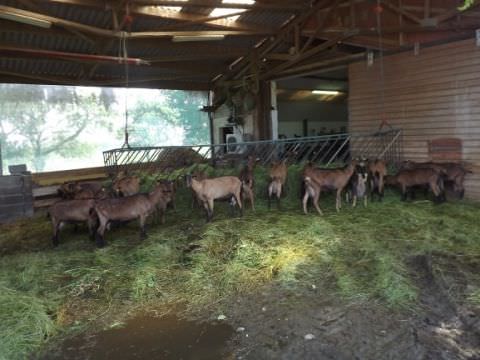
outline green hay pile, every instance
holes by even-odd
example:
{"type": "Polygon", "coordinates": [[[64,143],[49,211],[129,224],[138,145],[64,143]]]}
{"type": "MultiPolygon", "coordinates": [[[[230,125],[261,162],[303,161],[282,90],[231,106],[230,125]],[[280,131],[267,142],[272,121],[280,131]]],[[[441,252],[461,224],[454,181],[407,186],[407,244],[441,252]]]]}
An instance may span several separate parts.
{"type": "MultiPolygon", "coordinates": [[[[107,324],[120,313],[144,307],[181,304],[191,311],[218,312],[231,296],[245,296],[258,290],[261,285],[274,282],[281,286],[308,288],[314,285],[322,291],[338,294],[348,301],[375,301],[396,309],[415,309],[418,293],[407,262],[415,255],[432,255],[434,271],[446,271],[451,264],[443,259],[452,259],[468,280],[471,289],[466,300],[479,307],[480,225],[480,206],[465,202],[434,205],[428,201],[401,203],[397,195],[389,194],[383,203],[371,203],[368,208],[345,206],[339,214],[335,213],[333,195],[322,197],[321,204],[326,216],[320,217],[313,213],[306,216],[301,212],[299,194],[301,166],[289,168],[288,193],[282,200],[282,210],[268,210],[266,203],[267,169],[256,167],[256,213],[247,208],[243,218],[230,218],[227,203],[216,203],[214,222],[205,225],[204,214],[198,209],[191,209],[190,191],[180,186],[177,196],[177,212],[168,212],[166,225],[150,224],[148,240],[138,241],[139,228],[135,223],[107,232],[108,247],[99,250],[88,240],[85,228],[75,234],[72,228],[66,228],[61,234],[60,246],[54,250],[50,244],[51,231],[49,221],[43,216],[4,226],[0,229],[0,245],[3,255],[0,260],[0,359],[24,358],[41,347],[52,338],[58,340],[73,330],[83,329],[100,320],[107,324]]],[[[217,170],[206,168],[213,175],[237,173],[232,169],[217,170]]],[[[144,185],[153,184],[156,177],[144,176],[144,185]]],[[[179,178],[193,169],[181,169],[175,176],[179,178]]]]}

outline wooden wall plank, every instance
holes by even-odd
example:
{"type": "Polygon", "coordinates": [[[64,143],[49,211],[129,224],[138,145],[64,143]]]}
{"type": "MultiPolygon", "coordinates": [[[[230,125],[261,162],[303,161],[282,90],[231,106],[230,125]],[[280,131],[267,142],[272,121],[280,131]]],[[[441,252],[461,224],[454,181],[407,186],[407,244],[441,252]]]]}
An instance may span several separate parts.
{"type": "Polygon", "coordinates": [[[383,117],[393,126],[403,129],[402,142],[404,158],[419,161],[429,160],[428,144],[430,140],[441,138],[458,138],[462,140],[462,160],[468,163],[474,173],[466,176],[466,196],[480,201],[480,47],[475,46],[475,38],[423,49],[416,57],[412,51],[383,57],[384,77],[381,78],[380,64],[377,58],[373,66],[367,67],[365,60],[349,65],[349,132],[354,133],[377,131],[383,117]]]}

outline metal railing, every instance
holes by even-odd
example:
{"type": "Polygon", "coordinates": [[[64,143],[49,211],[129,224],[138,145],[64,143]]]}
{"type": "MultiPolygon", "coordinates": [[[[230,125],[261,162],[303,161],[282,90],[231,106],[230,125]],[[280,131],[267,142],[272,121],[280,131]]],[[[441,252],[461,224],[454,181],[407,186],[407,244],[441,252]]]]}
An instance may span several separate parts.
{"type": "Polygon", "coordinates": [[[396,129],[364,134],[337,134],[309,137],[222,144],[217,144],[190,146],[133,147],[113,149],[103,152],[104,162],[108,172],[114,174],[127,167],[132,170],[149,171],[166,171],[202,162],[209,162],[216,166],[236,163],[252,155],[259,159],[260,164],[266,165],[275,160],[287,159],[289,163],[298,163],[309,161],[326,166],[333,164],[342,164],[353,158],[361,157],[370,158],[381,158],[395,164],[401,161],[402,152],[401,143],[401,130],[396,129]]]}

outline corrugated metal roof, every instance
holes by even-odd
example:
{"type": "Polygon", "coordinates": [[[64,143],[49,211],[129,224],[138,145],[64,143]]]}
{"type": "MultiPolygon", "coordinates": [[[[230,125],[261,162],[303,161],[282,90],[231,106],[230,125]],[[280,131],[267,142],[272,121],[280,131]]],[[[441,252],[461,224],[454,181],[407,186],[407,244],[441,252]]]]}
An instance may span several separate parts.
{"type": "MultiPolygon", "coordinates": [[[[178,68],[172,65],[157,64],[139,67],[129,66],[129,77],[177,77],[182,76],[194,82],[200,81],[206,84],[240,55],[247,54],[264,35],[231,35],[220,41],[210,42],[174,43],[169,39],[155,39],[127,40],[128,56],[166,61],[171,57],[174,64],[176,58],[183,61],[178,61],[178,68]],[[198,55],[199,60],[189,62],[185,60],[198,55]],[[219,54],[219,58],[215,59],[215,54],[219,54]],[[198,75],[194,72],[198,68],[198,75]]],[[[99,53],[116,57],[119,53],[120,43],[118,39],[101,38],[85,32],[73,31],[55,26],[50,30],[41,29],[3,19],[0,23],[0,44],[24,48],[85,54],[99,53]],[[9,25],[1,29],[2,23],[9,25]]],[[[48,2],[24,2],[9,0],[0,0],[0,5],[36,12],[57,18],[98,28],[111,30],[113,26],[112,10],[99,0],[98,6],[78,6],[54,1],[48,2]]],[[[27,81],[29,76],[61,77],[75,79],[82,78],[82,73],[90,71],[91,65],[83,61],[69,61],[59,58],[44,58],[22,55],[13,56],[9,54],[0,60],[0,71],[18,74],[25,74],[27,81]]],[[[145,16],[138,13],[132,14],[133,22],[130,29],[134,32],[161,31],[172,29],[179,31],[205,31],[223,29],[220,27],[169,18],[181,15],[172,11],[167,17],[145,16]]],[[[238,19],[244,26],[253,25],[252,30],[261,26],[278,29],[293,13],[277,11],[272,12],[262,11],[248,11],[238,19]]],[[[110,64],[103,63],[96,67],[93,79],[116,79],[124,77],[124,67],[114,63],[110,64]]],[[[185,6],[181,11],[191,20],[192,16],[203,18],[213,9],[185,6]]],[[[141,7],[143,11],[149,7],[141,7]]]]}

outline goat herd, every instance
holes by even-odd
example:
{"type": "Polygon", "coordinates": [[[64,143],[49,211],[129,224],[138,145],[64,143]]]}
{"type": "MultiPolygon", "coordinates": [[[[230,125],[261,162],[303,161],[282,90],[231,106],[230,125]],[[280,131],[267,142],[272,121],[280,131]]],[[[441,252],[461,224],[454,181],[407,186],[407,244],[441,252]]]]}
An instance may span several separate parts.
{"type": "MultiPolygon", "coordinates": [[[[462,198],[464,193],[463,183],[466,174],[471,172],[459,163],[426,163],[404,162],[396,175],[387,175],[387,165],[385,161],[352,160],[348,165],[342,168],[319,168],[310,163],[306,164],[301,175],[303,212],[307,214],[307,205],[310,198],[318,214],[322,214],[319,204],[320,193],[327,191],[336,191],[336,211],[341,209],[341,195],[345,190],[347,202],[351,200],[354,207],[359,198],[367,207],[367,199],[376,196],[381,200],[383,196],[385,184],[398,187],[402,194],[402,200],[406,200],[409,194],[413,197],[416,189],[433,192],[436,202],[445,201],[445,186],[450,185],[458,197],[462,198]]],[[[59,242],[59,231],[64,223],[87,223],[91,239],[95,239],[98,247],[104,247],[104,232],[112,225],[138,219],[140,224],[140,235],[142,239],[146,237],[145,224],[148,217],[154,214],[164,224],[167,206],[175,207],[175,183],[170,181],[158,181],[151,193],[140,193],[140,179],[136,176],[119,175],[113,182],[112,191],[107,191],[100,182],[68,183],[61,185],[58,191],[63,200],[52,205],[49,212],[53,227],[53,243],[56,247],[59,242]]],[[[254,170],[257,159],[249,155],[248,162],[238,176],[223,176],[209,179],[204,172],[198,171],[186,176],[186,184],[192,191],[193,203],[205,208],[207,222],[212,220],[215,200],[227,200],[243,214],[242,202],[248,199],[254,211],[254,170]]],[[[285,161],[272,163],[269,169],[268,204],[270,209],[271,200],[276,198],[279,207],[282,194],[285,190],[288,168],[285,161]]]]}

